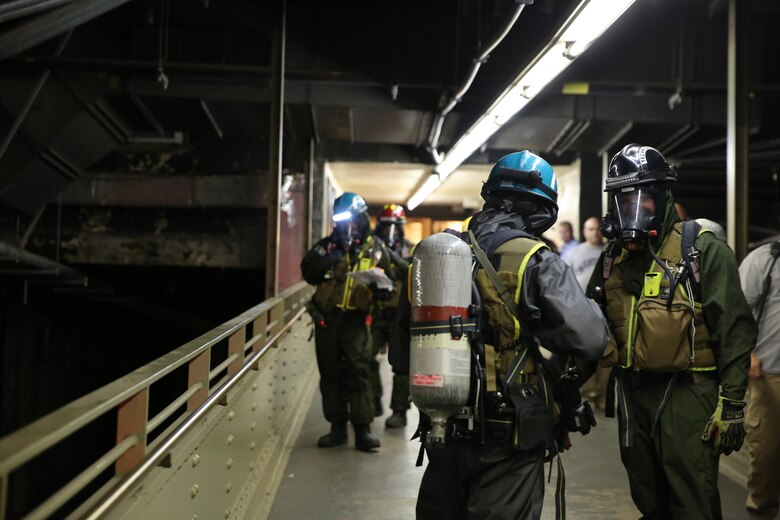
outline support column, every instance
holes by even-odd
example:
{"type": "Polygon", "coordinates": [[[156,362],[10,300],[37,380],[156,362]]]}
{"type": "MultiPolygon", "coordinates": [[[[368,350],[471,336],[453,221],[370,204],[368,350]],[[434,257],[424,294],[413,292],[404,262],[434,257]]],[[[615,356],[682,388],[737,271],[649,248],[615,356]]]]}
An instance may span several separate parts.
{"type": "Polygon", "coordinates": [[[747,109],[748,95],[748,57],[749,3],[738,0],[729,0],[728,33],[728,76],[727,109],[728,113],[727,134],[727,224],[728,245],[734,250],[739,262],[747,255],[748,227],[748,185],[749,177],[747,109]]]}
{"type": "MultiPolygon", "coordinates": [[[[602,214],[602,195],[603,191],[602,172],[602,158],[598,155],[586,153],[582,153],[580,157],[580,190],[579,215],[580,229],[584,224],[585,220],[593,216],[601,218],[602,214]]],[[[581,238],[581,229],[576,231],[575,235],[581,238]]]]}
{"type": "Polygon", "coordinates": [[[278,294],[279,280],[279,242],[280,238],[279,215],[280,197],[282,177],[283,117],[284,109],[284,90],[286,5],[285,0],[281,0],[280,29],[274,32],[272,50],[272,71],[270,83],[270,104],[269,163],[268,185],[267,189],[268,199],[267,265],[266,270],[266,298],[274,297],[278,294]]]}
{"type": "Polygon", "coordinates": [[[311,138],[309,142],[309,153],[307,165],[307,213],[306,242],[306,250],[311,249],[314,243],[313,233],[314,229],[314,214],[315,209],[314,204],[314,183],[316,171],[315,160],[315,139],[311,138]]]}

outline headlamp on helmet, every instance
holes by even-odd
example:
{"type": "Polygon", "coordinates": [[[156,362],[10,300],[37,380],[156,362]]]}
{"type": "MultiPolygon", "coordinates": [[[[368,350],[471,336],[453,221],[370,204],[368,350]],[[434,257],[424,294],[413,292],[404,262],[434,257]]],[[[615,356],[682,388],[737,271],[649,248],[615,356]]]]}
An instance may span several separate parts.
{"type": "Polygon", "coordinates": [[[354,243],[361,243],[369,229],[370,223],[367,213],[367,206],[363,198],[354,193],[346,192],[340,196],[334,201],[333,214],[334,230],[333,235],[336,242],[343,247],[347,247],[354,243]]]}

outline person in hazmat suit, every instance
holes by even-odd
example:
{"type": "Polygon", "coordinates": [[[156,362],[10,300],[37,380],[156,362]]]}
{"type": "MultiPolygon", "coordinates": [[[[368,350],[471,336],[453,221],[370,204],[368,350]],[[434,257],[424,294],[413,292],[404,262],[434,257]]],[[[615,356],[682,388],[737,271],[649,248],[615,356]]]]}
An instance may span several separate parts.
{"type": "Polygon", "coordinates": [[[373,352],[370,330],[372,310],[377,299],[384,299],[392,295],[362,283],[347,274],[379,267],[389,272],[390,257],[384,244],[371,235],[367,206],[363,198],[354,193],[346,192],[335,200],[333,210],[334,229],[332,234],[320,240],[303,258],[301,268],[304,279],[317,288],[308,308],[315,324],[315,341],[324,416],[331,424],[331,431],[319,439],[318,446],[326,448],[347,444],[347,422],[352,421],[355,434],[355,446],[362,451],[372,452],[381,442],[370,434],[370,425],[374,417],[374,401],[370,383],[370,362],[373,352]]]}
{"type": "Polygon", "coordinates": [[[677,180],[677,172],[655,148],[629,143],[610,162],[605,190],[609,195],[609,211],[602,221],[602,233],[610,240],[591,277],[587,293],[602,304],[611,329],[610,349],[600,363],[613,368],[606,414],[614,416],[616,394],[621,458],[628,474],[632,498],[645,519],[721,519],[721,509],[717,483],[719,456],[740,449],[744,438],[743,412],[750,353],[756,343],[757,328],[741,289],[737,263],[733,252],[715,235],[694,222],[680,222],[670,187],[677,180]]]}
{"type": "MultiPolygon", "coordinates": [[[[406,220],[404,208],[397,204],[385,204],[379,214],[374,234],[386,245],[390,259],[390,277],[394,279],[395,290],[392,298],[385,301],[379,301],[375,307],[371,329],[374,352],[371,362],[371,384],[375,401],[375,415],[381,416],[383,412],[381,403],[382,387],[379,371],[379,364],[376,357],[382,347],[386,345],[390,338],[390,330],[401,295],[402,281],[406,276],[414,244],[405,238],[404,227],[406,220]]],[[[393,413],[385,422],[386,428],[400,428],[407,425],[406,411],[410,408],[409,397],[409,380],[408,371],[404,372],[394,371],[390,407],[393,413]]]]}
{"type": "MultiPolygon", "coordinates": [[[[481,388],[480,414],[462,420],[459,415],[448,419],[446,442],[430,446],[424,438],[432,433],[422,413],[420,431],[429,460],[420,488],[416,508],[417,519],[539,519],[544,499],[544,464],[546,455],[554,456],[560,447],[568,448],[568,435],[560,436],[561,446],[555,440],[556,421],[563,422],[563,409],[579,415],[579,425],[570,429],[587,433],[592,425],[592,412],[588,418],[579,399],[578,385],[573,388],[577,401],[571,407],[554,403],[556,375],[539,350],[539,344],[563,356],[574,355],[590,361],[602,357],[608,342],[608,327],[596,303],[586,298],[570,268],[537,237],[557,220],[557,181],[552,168],[544,159],[526,150],[502,157],[492,169],[481,193],[486,205],[471,218],[466,233],[452,232],[469,241],[474,255],[473,284],[480,331],[479,362],[475,364],[471,389],[481,388]]],[[[409,309],[408,302],[399,309],[400,350],[410,350],[409,309]]],[[[427,377],[411,372],[413,397],[415,380],[427,377]]],[[[412,262],[417,262],[422,243],[417,246],[412,262]]],[[[422,464],[422,450],[418,465],[422,464]]]]}

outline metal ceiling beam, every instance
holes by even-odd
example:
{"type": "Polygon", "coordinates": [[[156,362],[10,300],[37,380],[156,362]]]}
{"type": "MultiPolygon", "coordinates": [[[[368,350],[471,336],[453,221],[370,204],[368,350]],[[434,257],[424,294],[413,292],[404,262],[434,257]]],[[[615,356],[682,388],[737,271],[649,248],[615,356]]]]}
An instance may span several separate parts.
{"type": "MultiPolygon", "coordinates": [[[[41,74],[16,117],[4,139],[0,144],[0,159],[1,159],[18,131],[41,91],[50,74],[51,70],[46,70],[41,74]]],[[[62,38],[54,54],[59,56],[64,49],[72,34],[72,30],[62,38]]]]}
{"type": "MultiPolygon", "coordinates": [[[[40,69],[96,71],[122,75],[139,74],[148,74],[156,77],[159,65],[157,61],[66,57],[54,58],[29,55],[25,55],[9,62],[10,70],[40,69]]],[[[370,87],[381,87],[390,100],[391,96],[390,87],[397,85],[401,91],[410,90],[441,90],[441,83],[412,79],[400,80],[394,76],[367,75],[356,71],[291,68],[286,71],[285,81],[301,81],[320,84],[351,85],[370,87]]],[[[228,79],[270,79],[272,75],[272,68],[267,66],[253,65],[235,65],[216,63],[177,62],[165,62],[165,73],[185,75],[189,78],[196,77],[228,79]]]]}
{"type": "Polygon", "coordinates": [[[157,119],[148,107],[138,95],[131,95],[131,100],[146,121],[157,135],[162,136],[166,134],[165,130],[157,119]]]}
{"type": "Polygon", "coordinates": [[[52,274],[66,278],[80,280],[86,287],[87,283],[87,278],[76,270],[70,267],[33,253],[21,250],[11,245],[0,242],[0,259],[13,262],[27,266],[31,266],[44,271],[48,274],[52,274]]]}
{"type": "Polygon", "coordinates": [[[224,134],[213,112],[205,100],[201,98],[200,104],[207,118],[211,124],[219,138],[222,139],[224,134]]]}
{"type": "Polygon", "coordinates": [[[667,155],[699,131],[701,126],[688,123],[684,125],[676,132],[658,146],[658,150],[665,155],[667,155]]]}
{"type": "Polygon", "coordinates": [[[5,22],[59,6],[68,3],[75,1],[73,0],[16,0],[0,5],[0,23],[5,22]]]}
{"type": "Polygon", "coordinates": [[[580,121],[576,124],[574,129],[564,142],[561,143],[554,153],[559,156],[567,151],[582,135],[591,125],[591,120],[587,120],[583,121],[580,121]]]}
{"type": "Polygon", "coordinates": [[[597,156],[600,156],[608,152],[612,148],[633,128],[634,122],[629,120],[625,125],[618,130],[596,153],[597,156]]]}
{"type": "Polygon", "coordinates": [[[569,119],[566,123],[558,133],[547,146],[544,151],[547,154],[551,153],[552,151],[559,143],[575,123],[575,119],[569,119]]]}
{"type": "Polygon", "coordinates": [[[21,53],[60,34],[64,33],[125,3],[130,0],[78,0],[34,17],[28,21],[12,28],[0,34],[0,61],[21,53]]]}

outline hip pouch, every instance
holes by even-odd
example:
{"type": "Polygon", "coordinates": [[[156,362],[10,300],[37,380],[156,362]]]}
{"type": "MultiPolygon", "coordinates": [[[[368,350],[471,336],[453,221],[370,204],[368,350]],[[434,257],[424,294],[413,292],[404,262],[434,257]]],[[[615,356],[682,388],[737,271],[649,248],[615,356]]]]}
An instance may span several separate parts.
{"type": "Polygon", "coordinates": [[[637,307],[637,330],[633,347],[633,363],[637,369],[658,372],[671,372],[685,370],[691,366],[693,359],[693,342],[691,336],[694,313],[689,305],[677,303],[668,308],[665,302],[657,300],[648,299],[639,303],[637,307]]]}
{"type": "Polygon", "coordinates": [[[515,426],[514,445],[521,450],[528,450],[538,448],[552,448],[554,420],[551,409],[545,402],[537,388],[529,383],[510,383],[508,387],[510,397],[515,409],[515,426]]]}

